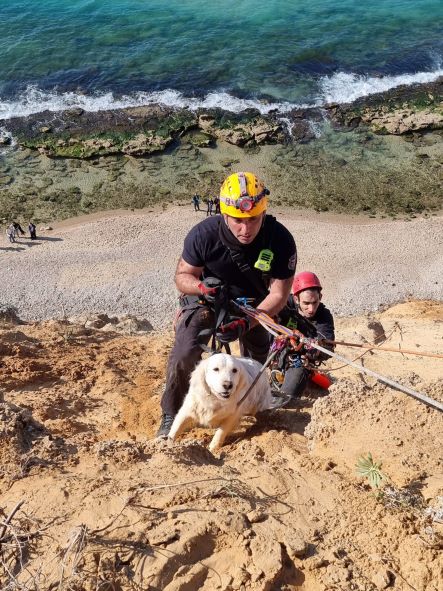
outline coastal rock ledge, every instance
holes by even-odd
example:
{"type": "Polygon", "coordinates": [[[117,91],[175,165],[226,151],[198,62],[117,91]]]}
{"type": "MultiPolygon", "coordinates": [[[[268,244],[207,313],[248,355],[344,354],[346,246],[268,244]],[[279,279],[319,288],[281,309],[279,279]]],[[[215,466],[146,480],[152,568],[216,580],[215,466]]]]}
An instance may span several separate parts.
{"type": "Polygon", "coordinates": [[[275,111],[263,115],[258,110],[250,109],[238,114],[218,109],[192,111],[186,108],[180,109],[158,105],[153,105],[107,111],[89,112],[79,108],[56,112],[45,111],[25,117],[0,120],[0,124],[21,146],[36,150],[50,157],[87,158],[117,154],[143,156],[162,151],[181,142],[191,143],[199,147],[212,147],[219,139],[239,147],[252,147],[256,145],[311,141],[315,136],[313,123],[329,119],[336,129],[352,129],[359,126],[365,127],[376,133],[400,135],[443,128],[443,76],[435,82],[427,84],[399,87],[385,93],[369,96],[349,104],[329,105],[324,108],[295,109],[283,115],[275,111]]]}

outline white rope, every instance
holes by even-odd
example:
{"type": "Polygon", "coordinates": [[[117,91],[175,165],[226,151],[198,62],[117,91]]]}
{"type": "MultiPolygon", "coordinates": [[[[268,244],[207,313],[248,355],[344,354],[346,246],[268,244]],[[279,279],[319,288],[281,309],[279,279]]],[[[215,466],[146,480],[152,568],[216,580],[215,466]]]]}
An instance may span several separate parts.
{"type": "Polygon", "coordinates": [[[342,356],[332,352],[325,348],[317,344],[312,342],[307,339],[310,345],[318,350],[355,368],[361,373],[365,373],[375,378],[379,381],[397,390],[399,390],[421,401],[431,407],[442,412],[443,412],[443,403],[437,401],[408,387],[398,383],[393,380],[364,367],[342,356]]]}
{"type": "Polygon", "coordinates": [[[401,391],[411,396],[429,406],[443,413],[443,403],[435,400],[425,395],[373,371],[362,366],[321,346],[314,340],[299,335],[286,327],[279,325],[272,318],[250,306],[246,305],[240,305],[234,302],[240,308],[248,315],[257,319],[263,327],[276,337],[275,331],[270,328],[270,325],[278,326],[285,334],[299,338],[300,341],[356,369],[360,372],[371,376],[394,389],[401,391]]]}

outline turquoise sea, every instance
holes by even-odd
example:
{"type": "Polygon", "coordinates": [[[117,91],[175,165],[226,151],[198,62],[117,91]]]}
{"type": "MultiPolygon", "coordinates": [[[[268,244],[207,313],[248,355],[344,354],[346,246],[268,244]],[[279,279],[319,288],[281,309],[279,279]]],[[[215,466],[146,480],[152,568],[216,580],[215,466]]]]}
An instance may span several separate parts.
{"type": "Polygon", "coordinates": [[[344,102],[402,84],[431,81],[443,74],[443,2],[439,0],[309,0],[129,0],[1,0],[0,8],[0,119],[47,109],[57,110],[76,105],[92,110],[157,102],[173,105],[219,106],[236,111],[255,105],[264,112],[273,108],[284,110],[291,106],[344,102]]]}

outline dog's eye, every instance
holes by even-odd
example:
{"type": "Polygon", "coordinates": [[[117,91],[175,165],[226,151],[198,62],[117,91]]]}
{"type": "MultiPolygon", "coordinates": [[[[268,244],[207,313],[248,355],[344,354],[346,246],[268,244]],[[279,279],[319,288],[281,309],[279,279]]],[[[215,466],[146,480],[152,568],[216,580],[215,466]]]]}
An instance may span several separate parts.
{"type": "Polygon", "coordinates": [[[235,373],[239,372],[238,371],[238,369],[237,368],[233,368],[232,372],[235,373]]]}
{"type": "Polygon", "coordinates": [[[219,371],[219,368],[218,367],[214,367],[213,370],[217,372],[219,371]]]}

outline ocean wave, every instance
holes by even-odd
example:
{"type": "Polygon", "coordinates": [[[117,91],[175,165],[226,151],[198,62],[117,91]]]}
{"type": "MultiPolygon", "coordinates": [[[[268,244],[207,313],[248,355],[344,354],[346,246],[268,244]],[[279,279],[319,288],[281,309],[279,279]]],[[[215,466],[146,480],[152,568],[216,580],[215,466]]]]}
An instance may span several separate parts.
{"type": "Polygon", "coordinates": [[[330,103],[348,103],[365,96],[386,91],[398,86],[432,82],[443,75],[443,70],[440,64],[435,71],[393,76],[371,77],[342,72],[320,78],[317,82],[317,96],[303,104],[281,101],[271,102],[267,100],[240,98],[226,92],[211,92],[202,98],[187,97],[177,90],[171,89],[154,92],[137,92],[117,97],[111,92],[89,95],[73,92],[43,91],[35,86],[30,86],[15,100],[0,99],[0,119],[6,120],[15,117],[22,117],[47,110],[57,112],[72,108],[80,108],[92,112],[156,104],[179,108],[188,108],[192,110],[218,108],[237,113],[250,109],[257,109],[262,115],[272,111],[284,114],[295,108],[320,107],[330,103]]]}
{"type": "Polygon", "coordinates": [[[110,92],[101,94],[87,95],[71,92],[63,93],[43,91],[34,86],[29,86],[23,94],[16,100],[9,101],[0,99],[0,119],[9,119],[13,117],[21,117],[47,110],[55,112],[73,108],[82,108],[87,111],[93,112],[155,104],[160,104],[171,107],[195,109],[204,108],[208,109],[218,107],[231,112],[238,113],[250,108],[257,109],[264,115],[271,111],[286,112],[294,108],[295,104],[280,102],[267,102],[251,99],[242,99],[225,92],[210,92],[202,99],[183,96],[181,92],[171,89],[154,92],[136,92],[131,95],[116,97],[110,92]]]}
{"type": "Polygon", "coordinates": [[[317,100],[317,104],[344,103],[349,103],[354,101],[359,98],[367,96],[372,94],[385,92],[393,88],[403,85],[411,85],[419,83],[428,83],[436,80],[443,75],[443,70],[441,66],[433,72],[422,72],[414,74],[405,74],[394,76],[371,77],[341,72],[322,78],[320,82],[320,92],[317,100]]]}

